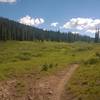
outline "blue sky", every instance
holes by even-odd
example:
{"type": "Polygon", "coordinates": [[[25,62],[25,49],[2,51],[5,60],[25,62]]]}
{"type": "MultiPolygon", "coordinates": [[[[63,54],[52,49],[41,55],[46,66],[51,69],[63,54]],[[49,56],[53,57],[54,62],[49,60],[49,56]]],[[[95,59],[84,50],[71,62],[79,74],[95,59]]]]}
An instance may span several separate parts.
{"type": "Polygon", "coordinates": [[[100,22],[100,12],[99,14],[100,6],[100,0],[7,0],[0,0],[0,16],[3,17],[9,18],[20,22],[24,24],[28,24],[29,20],[37,22],[29,25],[41,28],[51,30],[49,29],[55,30],[59,29],[59,30],[67,32],[67,31],[80,32],[81,34],[85,34],[93,36],[94,28],[94,27],[99,26],[100,22]],[[27,21],[28,19],[28,22],[24,23],[23,22],[27,21]],[[24,21],[23,19],[24,17],[24,21]],[[89,25],[90,24],[92,25],[89,25]],[[87,26],[84,26],[85,25],[87,26]]]}

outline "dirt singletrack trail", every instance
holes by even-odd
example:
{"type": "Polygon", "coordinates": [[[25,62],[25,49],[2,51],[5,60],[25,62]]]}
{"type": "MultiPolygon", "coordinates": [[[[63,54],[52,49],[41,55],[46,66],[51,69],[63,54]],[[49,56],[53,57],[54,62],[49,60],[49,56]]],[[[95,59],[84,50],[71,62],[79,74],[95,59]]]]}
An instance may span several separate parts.
{"type": "Polygon", "coordinates": [[[34,76],[35,78],[31,77],[33,76],[29,77],[29,76],[23,79],[22,80],[22,76],[20,80],[24,82],[25,83],[24,86],[25,86],[24,90],[22,90],[23,86],[24,85],[20,85],[22,84],[17,82],[20,82],[18,78],[18,80],[12,80],[5,82],[7,81],[3,82],[0,82],[0,100],[62,100],[61,95],[62,97],[63,91],[65,86],[68,82],[75,70],[78,68],[79,64],[70,64],[64,69],[66,70],[59,71],[54,75],[52,75],[40,78],[40,76],[34,76]],[[17,88],[18,87],[20,88],[17,88]]]}
{"type": "MultiPolygon", "coordinates": [[[[76,64],[71,64],[69,69],[66,73],[64,72],[65,73],[63,77],[61,77],[63,78],[59,80],[61,81],[59,81],[57,86],[54,92],[54,97],[53,95],[52,100],[61,100],[61,95],[64,89],[64,87],[68,82],[74,72],[78,67],[80,65],[76,64]]],[[[63,73],[63,72],[62,71],[62,73],[63,73]]]]}

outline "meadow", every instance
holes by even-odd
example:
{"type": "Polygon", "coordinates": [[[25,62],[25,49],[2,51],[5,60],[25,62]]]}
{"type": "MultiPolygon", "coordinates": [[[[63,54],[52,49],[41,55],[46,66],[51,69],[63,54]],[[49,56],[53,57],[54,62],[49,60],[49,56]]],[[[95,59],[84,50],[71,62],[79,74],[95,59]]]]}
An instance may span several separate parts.
{"type": "Polygon", "coordinates": [[[100,44],[79,42],[72,43],[54,42],[45,42],[47,41],[42,42],[36,41],[38,42],[34,42],[28,41],[30,42],[20,41],[7,41],[5,42],[0,42],[0,81],[5,80],[21,77],[23,77],[28,74],[35,73],[39,73],[40,76],[43,77],[47,75],[55,74],[57,71],[62,70],[69,64],[72,63],[77,63],[79,64],[79,68],[77,69],[69,82],[69,84],[65,86],[65,93],[63,97],[64,97],[65,100],[66,94],[68,94],[70,99],[71,100],[74,96],[75,100],[99,100],[100,96],[100,44]]]}

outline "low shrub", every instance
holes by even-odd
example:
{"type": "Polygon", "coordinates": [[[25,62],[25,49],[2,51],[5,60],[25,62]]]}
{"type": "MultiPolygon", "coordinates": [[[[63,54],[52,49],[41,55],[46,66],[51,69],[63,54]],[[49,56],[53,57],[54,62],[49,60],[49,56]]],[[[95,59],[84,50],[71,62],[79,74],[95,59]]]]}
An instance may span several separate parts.
{"type": "Polygon", "coordinates": [[[100,60],[97,58],[91,58],[86,61],[84,61],[84,64],[95,64],[100,60]]]}
{"type": "Polygon", "coordinates": [[[42,70],[40,71],[48,71],[48,64],[44,64],[43,66],[42,64],[42,70]]]}
{"type": "Polygon", "coordinates": [[[53,66],[53,64],[49,64],[49,68],[52,68],[53,66]]]}
{"type": "Polygon", "coordinates": [[[46,64],[42,65],[42,70],[40,71],[47,71],[52,68],[58,66],[58,64],[54,64],[50,63],[52,64],[46,64]]]}
{"type": "Polygon", "coordinates": [[[31,53],[27,52],[24,52],[22,53],[17,56],[18,59],[23,60],[30,60],[32,56],[31,53]]]}
{"type": "Polygon", "coordinates": [[[100,53],[98,52],[95,53],[96,57],[99,57],[100,59],[100,53]]]}

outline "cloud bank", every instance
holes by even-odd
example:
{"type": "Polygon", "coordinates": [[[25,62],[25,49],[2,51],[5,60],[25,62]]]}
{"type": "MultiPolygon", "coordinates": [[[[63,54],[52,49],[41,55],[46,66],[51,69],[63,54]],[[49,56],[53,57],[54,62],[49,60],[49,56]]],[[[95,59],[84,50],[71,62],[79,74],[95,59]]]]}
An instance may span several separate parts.
{"type": "Polygon", "coordinates": [[[58,22],[54,22],[53,24],[52,22],[50,26],[56,27],[59,23],[58,22]]]}
{"type": "Polygon", "coordinates": [[[95,32],[95,28],[100,26],[100,19],[84,18],[73,18],[71,19],[63,25],[63,28],[66,29],[72,29],[81,30],[87,32],[94,33],[95,32]]]}
{"type": "Polygon", "coordinates": [[[28,15],[24,17],[23,17],[18,21],[22,24],[23,24],[31,26],[37,26],[44,23],[45,22],[43,18],[33,18],[28,15]]]}
{"type": "Polygon", "coordinates": [[[0,0],[0,3],[15,3],[17,1],[15,0],[0,0]]]}

